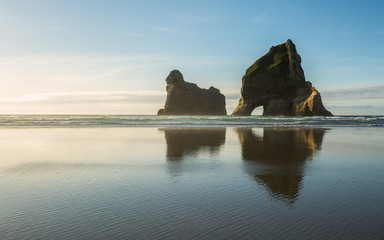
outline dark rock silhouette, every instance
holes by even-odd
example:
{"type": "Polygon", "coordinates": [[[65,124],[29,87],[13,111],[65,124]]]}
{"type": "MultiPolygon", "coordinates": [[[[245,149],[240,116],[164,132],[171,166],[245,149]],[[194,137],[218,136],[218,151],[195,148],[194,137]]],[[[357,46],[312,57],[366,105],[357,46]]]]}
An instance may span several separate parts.
{"type": "Polygon", "coordinates": [[[225,142],[226,128],[207,128],[203,129],[197,128],[186,128],[180,129],[167,128],[163,129],[165,137],[167,147],[167,151],[166,155],[168,160],[181,160],[185,156],[189,155],[193,155],[202,150],[205,150],[211,152],[217,152],[220,148],[225,142]]]}
{"type": "Polygon", "coordinates": [[[167,85],[167,97],[164,108],[158,111],[158,115],[227,115],[225,105],[225,97],[218,89],[211,87],[208,89],[201,89],[195,84],[184,81],[183,75],[177,70],[173,70],[166,79],[167,85]]]}
{"type": "Polygon", "coordinates": [[[299,196],[300,191],[305,171],[306,162],[321,148],[323,137],[326,131],[325,129],[264,129],[263,133],[263,137],[259,136],[253,132],[251,128],[240,128],[236,129],[241,145],[245,171],[249,175],[258,183],[267,188],[271,196],[292,205],[299,196]]]}
{"type": "Polygon", "coordinates": [[[232,115],[239,116],[249,116],[255,108],[260,106],[264,107],[263,116],[270,116],[282,115],[287,116],[333,116],[323,105],[320,94],[309,82],[305,80],[304,72],[301,66],[301,58],[297,52],[295,46],[290,39],[286,43],[272,47],[268,53],[259,59],[247,69],[245,74],[242,79],[241,98],[237,106],[232,115]]]}

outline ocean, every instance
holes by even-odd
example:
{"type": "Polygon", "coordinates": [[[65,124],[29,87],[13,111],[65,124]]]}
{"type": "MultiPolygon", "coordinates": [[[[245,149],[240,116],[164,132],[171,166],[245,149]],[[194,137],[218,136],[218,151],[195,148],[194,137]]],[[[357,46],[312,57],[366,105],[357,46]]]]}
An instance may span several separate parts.
{"type": "Polygon", "coordinates": [[[0,239],[349,239],[384,239],[384,116],[286,117],[270,117],[252,116],[248,117],[89,115],[0,115],[0,239]]]}
{"type": "Polygon", "coordinates": [[[251,127],[384,127],[384,116],[345,116],[323,117],[273,117],[253,116],[245,117],[223,116],[164,116],[142,115],[0,115],[0,128],[11,127],[139,127],[141,126],[145,127],[149,126],[156,127],[192,127],[196,126],[213,127],[234,127],[238,126],[251,127]]]}

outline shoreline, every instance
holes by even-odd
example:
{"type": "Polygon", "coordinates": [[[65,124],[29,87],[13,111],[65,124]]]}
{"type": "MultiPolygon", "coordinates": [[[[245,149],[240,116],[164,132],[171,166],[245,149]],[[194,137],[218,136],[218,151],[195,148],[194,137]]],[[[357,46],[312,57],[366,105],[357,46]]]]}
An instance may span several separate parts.
{"type": "Polygon", "coordinates": [[[326,128],[349,127],[361,127],[380,128],[384,127],[384,116],[343,116],[321,117],[282,117],[278,116],[274,117],[252,116],[246,117],[222,116],[166,116],[144,115],[0,115],[0,129],[17,128],[101,128],[105,127],[112,128],[139,127],[174,127],[178,128],[193,127],[253,127],[274,128],[278,127],[291,128],[326,128]]]}

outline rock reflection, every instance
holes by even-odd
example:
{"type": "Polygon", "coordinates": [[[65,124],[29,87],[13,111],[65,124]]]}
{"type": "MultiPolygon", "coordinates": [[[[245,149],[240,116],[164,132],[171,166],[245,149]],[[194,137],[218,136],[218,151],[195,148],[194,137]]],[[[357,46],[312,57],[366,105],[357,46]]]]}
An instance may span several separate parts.
{"type": "Polygon", "coordinates": [[[294,203],[297,199],[302,185],[302,181],[305,173],[305,165],[307,160],[311,159],[316,152],[321,148],[323,137],[326,131],[325,129],[264,129],[263,136],[259,136],[250,128],[239,128],[235,130],[240,140],[242,151],[242,157],[244,161],[244,168],[246,173],[263,186],[266,187],[271,196],[290,204],[294,203]]]}
{"type": "Polygon", "coordinates": [[[222,145],[225,143],[226,128],[207,128],[203,129],[195,128],[180,128],[182,129],[169,128],[163,129],[167,146],[167,153],[166,151],[167,160],[180,160],[187,156],[192,156],[196,154],[201,151],[207,151],[210,153],[217,153],[222,145]]]}

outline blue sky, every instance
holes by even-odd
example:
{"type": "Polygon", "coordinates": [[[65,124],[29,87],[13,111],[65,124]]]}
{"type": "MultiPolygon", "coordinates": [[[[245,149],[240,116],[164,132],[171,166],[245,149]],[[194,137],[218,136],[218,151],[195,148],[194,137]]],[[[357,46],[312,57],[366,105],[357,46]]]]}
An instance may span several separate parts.
{"type": "Polygon", "coordinates": [[[0,0],[0,109],[0,113],[56,113],[155,114],[165,101],[165,78],[172,69],[179,69],[187,80],[207,89],[212,85],[220,89],[226,96],[228,113],[232,112],[240,96],[241,79],[247,67],[268,51],[270,47],[284,42],[289,38],[293,40],[302,59],[302,64],[306,77],[321,92],[325,106],[335,114],[384,114],[384,16],[382,12],[384,5],[381,1],[172,1],[111,1],[0,0]]]}

